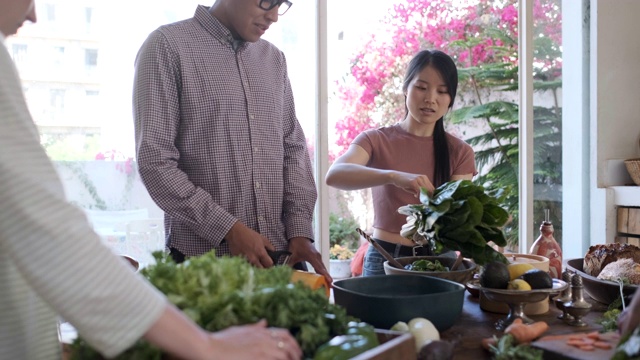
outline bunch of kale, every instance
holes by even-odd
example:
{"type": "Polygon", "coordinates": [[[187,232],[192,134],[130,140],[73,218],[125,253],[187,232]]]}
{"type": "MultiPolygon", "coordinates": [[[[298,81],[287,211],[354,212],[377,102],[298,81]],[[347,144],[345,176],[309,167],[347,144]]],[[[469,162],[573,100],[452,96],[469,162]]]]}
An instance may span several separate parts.
{"type": "Polygon", "coordinates": [[[505,256],[496,250],[490,243],[497,246],[506,246],[506,239],[501,227],[505,225],[509,218],[508,213],[499,205],[502,193],[487,193],[484,188],[468,180],[459,180],[446,183],[435,189],[432,196],[423,188],[420,195],[420,204],[412,204],[400,207],[397,212],[407,216],[407,222],[400,231],[403,237],[411,239],[419,245],[428,246],[436,255],[446,249],[460,251],[462,256],[473,259],[479,266],[494,261],[507,262],[505,256]]]}

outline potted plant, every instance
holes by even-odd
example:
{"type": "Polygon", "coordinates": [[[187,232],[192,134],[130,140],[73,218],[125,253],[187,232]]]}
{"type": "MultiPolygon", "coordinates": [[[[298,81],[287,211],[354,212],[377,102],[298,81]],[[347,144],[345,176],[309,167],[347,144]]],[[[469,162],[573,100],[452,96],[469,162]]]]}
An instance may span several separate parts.
{"type": "Polygon", "coordinates": [[[351,276],[351,262],[355,252],[346,247],[336,244],[330,248],[330,269],[329,267],[330,275],[335,279],[346,278],[351,276]]]}
{"type": "Polygon", "coordinates": [[[330,223],[330,258],[329,271],[331,276],[336,279],[350,277],[351,273],[350,265],[359,241],[359,235],[357,232],[358,224],[353,218],[345,217],[341,217],[336,214],[331,213],[329,217],[330,223]]]}

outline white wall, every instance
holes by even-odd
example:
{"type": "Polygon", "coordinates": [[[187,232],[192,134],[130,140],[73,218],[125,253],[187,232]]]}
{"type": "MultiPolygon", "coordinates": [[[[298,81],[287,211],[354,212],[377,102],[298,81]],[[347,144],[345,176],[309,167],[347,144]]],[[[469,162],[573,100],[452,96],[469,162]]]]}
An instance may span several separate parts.
{"type": "Polygon", "coordinates": [[[594,138],[597,150],[596,160],[598,188],[613,185],[606,183],[607,160],[632,158],[640,156],[637,152],[637,145],[640,134],[640,53],[640,22],[638,16],[640,12],[640,0],[592,0],[591,8],[592,42],[591,54],[592,64],[592,118],[595,128],[594,138]]]}
{"type": "MultiPolygon", "coordinates": [[[[640,32],[640,22],[637,17],[640,12],[640,0],[591,0],[590,78],[591,158],[591,244],[610,242],[615,241],[616,211],[616,200],[615,191],[610,187],[614,185],[626,185],[629,179],[621,160],[640,156],[637,151],[640,132],[640,68],[638,59],[640,58],[640,42],[637,36],[640,32]]],[[[636,187],[632,193],[640,207],[640,188],[636,187]]]]}
{"type": "Polygon", "coordinates": [[[590,245],[615,242],[616,228],[616,207],[620,204],[640,206],[640,187],[620,186],[632,183],[623,163],[625,159],[639,156],[636,144],[640,135],[640,67],[637,60],[640,56],[640,43],[636,34],[640,33],[640,22],[637,17],[640,12],[640,0],[563,0],[563,148],[563,254],[565,259],[582,257],[590,245]]]}

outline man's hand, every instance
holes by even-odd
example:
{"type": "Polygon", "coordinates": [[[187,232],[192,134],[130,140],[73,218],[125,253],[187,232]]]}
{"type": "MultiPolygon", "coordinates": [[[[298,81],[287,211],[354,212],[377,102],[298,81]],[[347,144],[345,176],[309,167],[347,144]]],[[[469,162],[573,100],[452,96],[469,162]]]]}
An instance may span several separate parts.
{"type": "Polygon", "coordinates": [[[323,263],[321,255],[315,247],[312,241],[304,237],[297,237],[289,239],[289,250],[292,254],[288,262],[290,264],[294,264],[303,261],[309,262],[317,273],[324,276],[328,284],[331,285],[333,280],[323,263]]]}
{"type": "Polygon", "coordinates": [[[253,265],[259,268],[266,268],[274,265],[266,250],[267,249],[274,251],[275,249],[269,240],[265,237],[249,228],[237,220],[225,237],[229,245],[231,255],[236,256],[243,256],[253,265]]]}

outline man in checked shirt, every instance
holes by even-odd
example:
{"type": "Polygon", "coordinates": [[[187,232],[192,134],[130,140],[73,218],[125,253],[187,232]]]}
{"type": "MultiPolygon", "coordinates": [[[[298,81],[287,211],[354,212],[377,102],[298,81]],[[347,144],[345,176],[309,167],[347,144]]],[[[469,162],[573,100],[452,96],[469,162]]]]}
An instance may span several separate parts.
{"type": "Polygon", "coordinates": [[[173,258],[180,263],[186,257],[200,255],[214,249],[217,255],[243,256],[257,268],[275,265],[266,250],[291,251],[289,262],[301,266],[308,262],[331,283],[330,277],[313,242],[312,218],[317,194],[304,134],[296,116],[285,56],[279,49],[260,36],[290,8],[292,2],[279,0],[218,0],[210,7],[198,6],[193,18],[162,26],[151,33],[139,51],[136,61],[133,101],[138,165],[141,177],[152,198],[165,213],[167,244],[173,258]]]}

